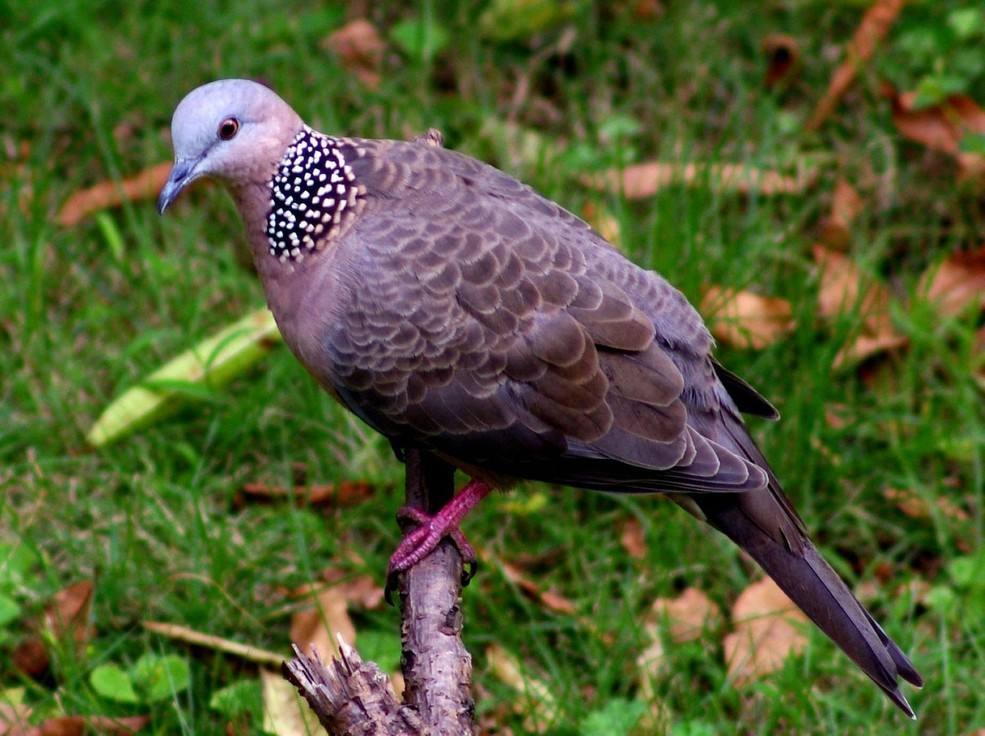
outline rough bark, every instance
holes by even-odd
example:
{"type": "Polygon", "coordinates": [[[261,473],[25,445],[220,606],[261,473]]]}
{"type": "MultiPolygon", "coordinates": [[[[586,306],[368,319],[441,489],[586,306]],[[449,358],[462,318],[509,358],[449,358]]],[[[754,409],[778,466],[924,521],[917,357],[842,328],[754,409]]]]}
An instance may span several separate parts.
{"type": "MultiPolygon", "coordinates": [[[[463,622],[460,604],[462,560],[456,547],[445,539],[434,552],[403,575],[400,582],[400,594],[402,613],[402,669],[405,680],[405,702],[418,712],[432,734],[471,734],[473,730],[474,703],[471,694],[471,658],[461,640],[463,622]]],[[[407,504],[433,514],[452,498],[454,491],[454,469],[430,455],[411,451],[407,457],[407,504]]]]}
{"type": "MultiPolygon", "coordinates": [[[[284,676],[301,692],[328,732],[334,736],[470,736],[474,731],[474,704],[471,694],[471,658],[461,641],[462,619],[460,604],[462,562],[457,548],[444,540],[436,550],[402,576],[399,583],[402,624],[402,668],[405,681],[404,702],[399,703],[387,686],[387,677],[372,663],[363,662],[350,646],[340,645],[340,656],[327,665],[305,656],[295,647],[295,657],[283,666],[284,676]]],[[[406,457],[406,504],[433,514],[453,496],[454,469],[431,455],[410,449],[406,457]]]]}

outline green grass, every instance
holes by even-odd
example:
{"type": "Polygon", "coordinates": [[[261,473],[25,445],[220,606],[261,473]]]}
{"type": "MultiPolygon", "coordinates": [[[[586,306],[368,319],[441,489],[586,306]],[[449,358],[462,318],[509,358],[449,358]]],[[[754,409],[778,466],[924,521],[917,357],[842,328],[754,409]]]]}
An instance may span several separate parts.
{"type": "MultiPolygon", "coordinates": [[[[0,161],[0,543],[33,550],[39,559],[23,581],[0,569],[0,584],[25,614],[0,632],[0,689],[23,686],[38,713],[152,713],[148,733],[224,734],[224,717],[207,707],[212,692],[254,672],[237,660],[183,646],[142,631],[139,621],[156,618],[286,653],[289,621],[282,590],[314,580],[326,566],[382,578],[398,532],[392,518],[401,500],[402,472],[385,442],[345,415],[282,349],[225,393],[101,452],[86,449],[83,434],[110,398],[184,348],[263,301],[259,285],[244,264],[242,228],[226,195],[202,187],[161,220],[150,202],[129,204],[67,230],[54,224],[58,207],[74,189],[141,169],[171,155],[165,133],[174,105],[192,86],[227,75],[267,81],[317,128],[347,135],[404,137],[438,126],[450,145],[508,168],[577,213],[590,200],[616,213],[628,255],[668,277],[695,300],[710,281],[789,298],[799,325],[795,334],[760,352],[719,351],[722,360],[765,391],[785,415],[780,424],[753,423],[753,429],[827,557],[854,583],[879,580],[873,611],[915,660],[928,685],[910,696],[922,719],[911,725],[821,635],[812,635],[808,652],[759,685],[736,690],[727,680],[719,636],[668,647],[669,667],[656,686],[677,733],[966,733],[985,724],[985,590],[959,571],[966,557],[982,551],[985,413],[975,374],[974,317],[942,321],[920,301],[893,314],[912,348],[889,362],[871,387],[853,372],[835,373],[831,364],[859,319],[850,314],[829,330],[816,316],[817,277],[808,247],[838,175],[859,185],[867,206],[855,229],[854,258],[908,296],[926,265],[982,239],[985,211],[973,191],[958,187],[949,164],[898,138],[878,89],[879,72],[911,85],[922,72],[892,40],[818,134],[800,132],[863,8],[861,3],[665,3],[662,18],[639,21],[623,1],[604,11],[578,1],[566,21],[516,41],[493,41],[475,30],[481,7],[448,2],[370,3],[372,20],[384,31],[408,16],[432,15],[449,33],[449,46],[431,62],[412,62],[390,43],[379,88],[368,92],[322,45],[346,11],[317,3],[256,1],[237,3],[45,3],[0,8],[0,142],[5,150],[29,143],[27,158],[0,161]],[[668,187],[643,203],[592,193],[576,183],[583,168],[649,159],[735,161],[787,170],[806,156],[820,163],[821,180],[799,196],[741,198],[700,188],[668,187]],[[92,619],[98,633],[84,653],[56,657],[52,679],[38,684],[19,675],[7,656],[54,592],[80,578],[96,579],[92,619]],[[192,686],[152,708],[113,705],[90,688],[89,672],[100,663],[131,664],[147,652],[188,656],[192,686]],[[246,480],[288,484],[300,466],[309,480],[369,479],[380,489],[370,502],[328,514],[285,506],[232,507],[235,493],[246,480]],[[764,89],[760,39],[775,30],[798,38],[804,61],[799,79],[782,93],[764,89]],[[510,141],[481,133],[491,118],[538,131],[564,153],[550,165],[511,156],[510,141]],[[970,521],[909,519],[881,495],[885,488],[908,488],[929,501],[950,497],[970,512],[970,521]],[[937,587],[936,605],[915,604],[899,587],[918,577],[937,587]],[[569,27],[576,35],[568,53],[544,52],[569,27]],[[847,423],[837,429],[824,420],[829,406],[842,406],[847,423]]],[[[588,714],[639,694],[632,664],[648,642],[639,620],[653,598],[696,584],[726,609],[756,574],[729,544],[665,502],[527,487],[548,494],[549,504],[535,513],[507,513],[510,496],[493,497],[466,522],[469,535],[502,555],[544,559],[530,573],[576,602],[578,618],[553,614],[530,602],[497,571],[484,568],[465,596],[466,643],[474,654],[481,712],[491,710],[517,734],[524,720],[508,708],[516,695],[489,672],[483,651],[499,642],[551,688],[560,706],[551,733],[580,734],[588,714]],[[618,526],[631,514],[646,528],[647,557],[633,561],[619,545],[618,526]]],[[[358,617],[360,631],[396,631],[398,613],[388,608],[358,617]]],[[[936,22],[942,3],[904,10],[902,30],[936,22]]],[[[985,102],[982,75],[968,81],[968,92],[985,102]]]]}

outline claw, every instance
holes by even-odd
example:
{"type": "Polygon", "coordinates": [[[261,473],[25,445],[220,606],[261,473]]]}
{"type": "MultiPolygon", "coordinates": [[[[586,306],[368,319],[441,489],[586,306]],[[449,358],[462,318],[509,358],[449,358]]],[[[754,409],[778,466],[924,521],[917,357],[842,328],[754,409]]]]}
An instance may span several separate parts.
{"type": "Polygon", "coordinates": [[[400,573],[412,567],[434,550],[443,538],[448,537],[455,544],[463,561],[462,586],[467,585],[474,576],[477,568],[475,552],[458,527],[461,520],[476,504],[490,492],[490,487],[482,481],[472,480],[464,489],[433,516],[415,508],[403,507],[397,513],[397,521],[405,531],[405,535],[390,560],[385,595],[387,602],[393,605],[393,591],[398,588],[400,573]],[[416,524],[416,528],[411,528],[411,524],[416,524]]]}

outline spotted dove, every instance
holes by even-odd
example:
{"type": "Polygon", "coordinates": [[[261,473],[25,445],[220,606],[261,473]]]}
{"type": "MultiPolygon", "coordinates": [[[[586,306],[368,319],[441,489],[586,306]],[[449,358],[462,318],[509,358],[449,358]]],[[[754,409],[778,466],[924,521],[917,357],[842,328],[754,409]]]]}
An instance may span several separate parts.
{"type": "Polygon", "coordinates": [[[473,481],[433,518],[412,514],[420,526],[405,538],[390,564],[397,573],[418,561],[448,533],[469,553],[456,524],[491,489],[525,479],[618,493],[662,493],[730,538],[758,562],[795,603],[910,717],[914,713],[898,687],[898,676],[919,687],[923,682],[912,664],[818,553],[772,470],[745,428],[742,413],[777,419],[776,409],[749,385],[714,361],[710,333],[685,297],[660,276],[633,264],[583,221],[496,168],[442,147],[436,134],[410,142],[333,137],[314,131],[273,91],[247,80],[221,80],[193,90],[178,105],[171,123],[176,162],[157,203],[161,212],[192,180],[211,176],[228,186],[244,220],[254,258],[271,309],[288,346],[323,388],[395,446],[434,453],[467,473],[473,481]]]}

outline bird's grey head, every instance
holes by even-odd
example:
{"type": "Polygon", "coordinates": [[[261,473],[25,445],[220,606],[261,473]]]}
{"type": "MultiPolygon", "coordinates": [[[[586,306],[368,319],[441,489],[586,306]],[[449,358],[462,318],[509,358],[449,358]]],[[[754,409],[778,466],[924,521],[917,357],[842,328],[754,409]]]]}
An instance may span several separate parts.
{"type": "Polygon", "coordinates": [[[256,181],[265,182],[288,145],[304,124],[291,107],[272,91],[260,84],[245,79],[228,79],[213,82],[196,88],[181,101],[174,112],[171,129],[175,158],[173,169],[158,199],[158,210],[162,213],[175,197],[192,181],[207,176],[219,179],[234,187],[256,181]]]}

